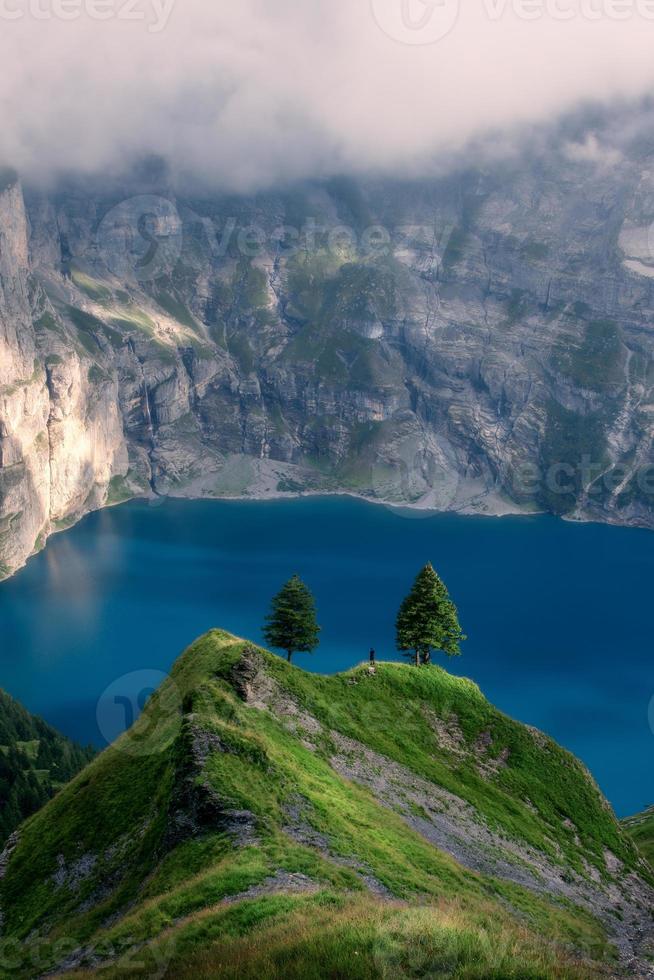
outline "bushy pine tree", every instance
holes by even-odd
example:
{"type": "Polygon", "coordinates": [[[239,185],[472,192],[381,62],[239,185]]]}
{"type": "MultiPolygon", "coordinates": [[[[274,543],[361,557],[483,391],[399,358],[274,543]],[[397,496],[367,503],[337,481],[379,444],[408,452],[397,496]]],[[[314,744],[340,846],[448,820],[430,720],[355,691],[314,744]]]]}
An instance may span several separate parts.
{"type": "Polygon", "coordinates": [[[308,587],[295,574],[272,601],[270,614],[267,618],[264,633],[265,640],[271,646],[286,651],[288,662],[291,662],[293,654],[299,652],[311,653],[318,646],[320,628],[317,623],[316,616],[315,601],[308,587]]]}
{"type": "Polygon", "coordinates": [[[431,564],[427,564],[418,575],[410,593],[402,603],[397,618],[396,626],[397,638],[397,648],[401,651],[418,666],[422,663],[431,663],[431,650],[439,650],[450,656],[460,656],[460,642],[466,639],[459,624],[457,610],[449,595],[447,588],[434,570],[431,564]]]}

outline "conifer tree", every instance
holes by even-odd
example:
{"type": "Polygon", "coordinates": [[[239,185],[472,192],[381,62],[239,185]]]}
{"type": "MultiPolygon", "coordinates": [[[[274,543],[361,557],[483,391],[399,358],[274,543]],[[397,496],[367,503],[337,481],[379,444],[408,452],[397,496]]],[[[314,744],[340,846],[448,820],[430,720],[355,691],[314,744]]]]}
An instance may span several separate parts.
{"type": "Polygon", "coordinates": [[[418,575],[410,592],[401,605],[396,621],[397,648],[418,665],[431,663],[431,650],[439,650],[450,656],[460,656],[460,642],[466,639],[461,630],[456,607],[450,598],[447,588],[434,570],[431,564],[427,564],[418,575]]]}
{"type": "Polygon", "coordinates": [[[271,611],[266,620],[264,631],[265,640],[269,645],[286,651],[288,662],[291,662],[293,654],[297,652],[311,653],[318,646],[320,629],[316,620],[315,601],[310,591],[296,574],[284,586],[272,601],[271,611]]]}

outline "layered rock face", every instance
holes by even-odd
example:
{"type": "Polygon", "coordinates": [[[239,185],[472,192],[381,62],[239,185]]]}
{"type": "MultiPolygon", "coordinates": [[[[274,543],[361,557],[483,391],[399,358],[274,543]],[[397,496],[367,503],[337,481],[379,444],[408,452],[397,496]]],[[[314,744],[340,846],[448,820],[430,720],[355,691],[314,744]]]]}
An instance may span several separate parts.
{"type": "Polygon", "coordinates": [[[10,574],[55,531],[93,508],[143,494],[216,497],[346,491],[397,504],[488,514],[536,510],[626,524],[654,526],[653,387],[654,179],[647,150],[636,141],[625,154],[605,153],[586,134],[552,148],[546,156],[424,182],[330,180],[251,197],[180,197],[157,172],[123,185],[76,183],[45,193],[22,187],[11,173],[0,176],[0,572],[10,574]]]}

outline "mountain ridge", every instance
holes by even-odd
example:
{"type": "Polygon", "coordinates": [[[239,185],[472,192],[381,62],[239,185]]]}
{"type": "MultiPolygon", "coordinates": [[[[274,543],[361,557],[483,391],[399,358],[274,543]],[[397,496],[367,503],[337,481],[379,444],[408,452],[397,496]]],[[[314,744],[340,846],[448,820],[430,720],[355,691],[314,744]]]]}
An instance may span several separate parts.
{"type": "Polygon", "coordinates": [[[363,666],[333,677],[308,674],[244,640],[213,630],[187,650],[134,726],[23,827],[2,863],[3,939],[22,943],[23,971],[33,955],[30,938],[38,934],[43,971],[118,975],[130,957],[163,958],[176,975],[217,975],[258,975],[319,976],[320,952],[336,970],[340,955],[362,954],[353,976],[385,976],[411,965],[413,953],[398,936],[399,920],[412,936],[420,921],[427,937],[422,969],[448,966],[458,977],[648,976],[654,876],[581,764],[549,739],[493,709],[475,685],[435,667],[418,669],[398,664],[363,666]],[[449,923],[444,953],[441,916],[449,923]]]}
{"type": "Polygon", "coordinates": [[[649,248],[652,188],[649,143],[635,138],[622,148],[619,163],[600,164],[569,152],[570,145],[584,146],[588,131],[574,121],[534,155],[422,181],[335,180],[303,184],[246,197],[182,194],[156,169],[128,181],[69,181],[48,190],[21,186],[15,176],[0,181],[0,573],[10,574],[47,541],[91,510],[137,496],[236,497],[348,492],[387,503],[479,514],[549,511],[575,519],[652,527],[652,460],[654,265],[649,248]]]}

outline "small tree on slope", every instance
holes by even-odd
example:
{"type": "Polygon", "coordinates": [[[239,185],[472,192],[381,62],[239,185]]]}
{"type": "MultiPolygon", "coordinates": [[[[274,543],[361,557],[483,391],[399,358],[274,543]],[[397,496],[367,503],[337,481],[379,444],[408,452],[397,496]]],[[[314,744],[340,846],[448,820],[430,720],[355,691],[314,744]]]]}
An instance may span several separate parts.
{"type": "Polygon", "coordinates": [[[460,656],[460,642],[466,639],[461,630],[456,607],[450,598],[446,587],[434,570],[431,564],[427,564],[418,575],[410,593],[403,602],[398,613],[396,625],[397,637],[397,648],[419,666],[421,661],[426,664],[431,663],[431,649],[442,651],[449,656],[460,656]]]}
{"type": "Polygon", "coordinates": [[[315,601],[310,591],[296,574],[284,586],[271,602],[271,611],[266,620],[264,631],[265,640],[269,645],[286,651],[290,663],[295,652],[311,653],[318,646],[320,629],[316,620],[315,601]]]}

